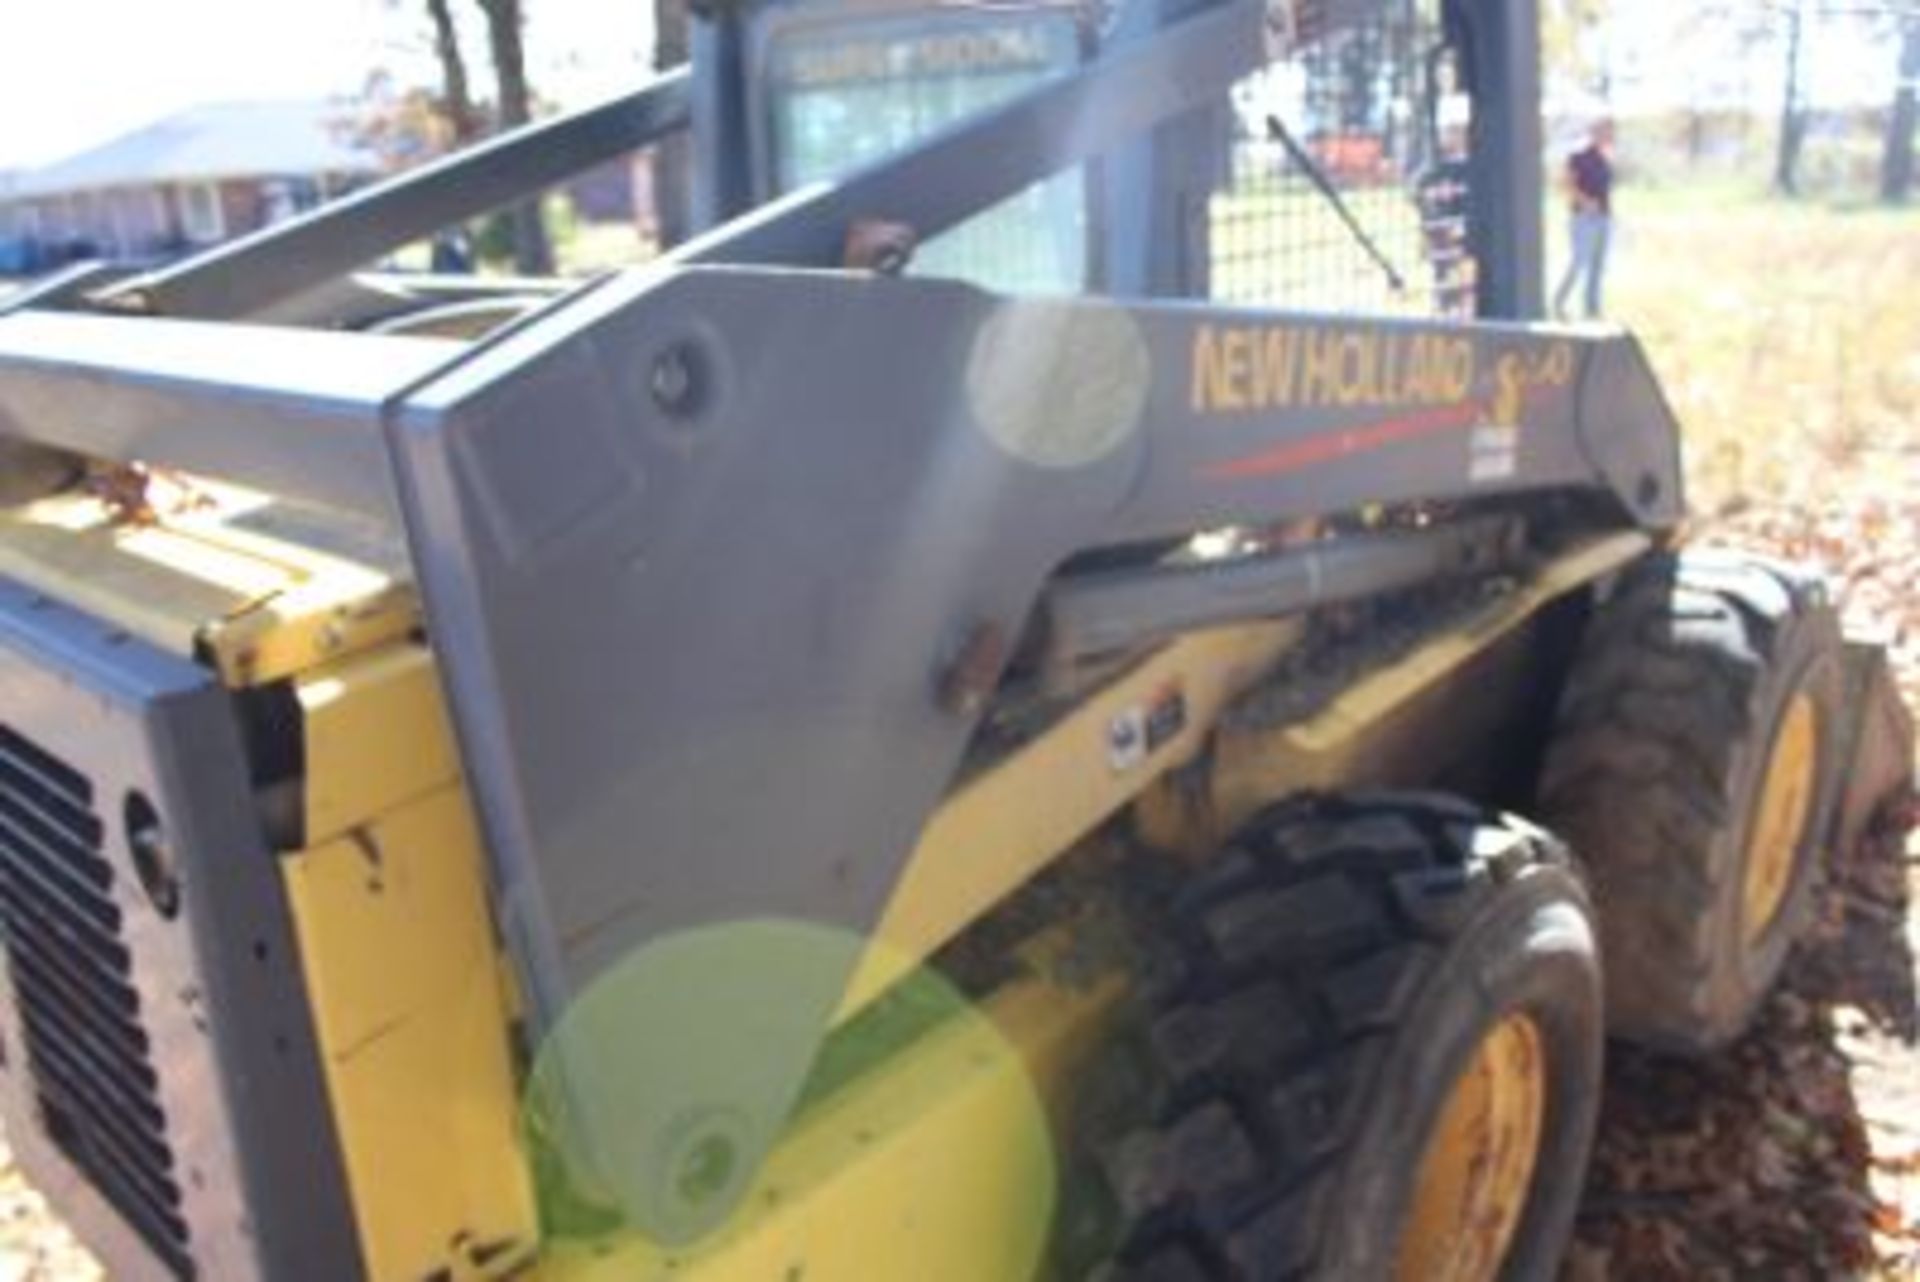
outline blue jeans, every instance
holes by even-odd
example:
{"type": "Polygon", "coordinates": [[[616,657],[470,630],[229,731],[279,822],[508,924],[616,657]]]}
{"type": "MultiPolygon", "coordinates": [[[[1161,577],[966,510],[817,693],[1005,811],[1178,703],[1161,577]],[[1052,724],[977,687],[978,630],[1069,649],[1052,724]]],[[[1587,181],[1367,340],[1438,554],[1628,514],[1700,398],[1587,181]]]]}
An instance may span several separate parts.
{"type": "Polygon", "coordinates": [[[1572,258],[1555,296],[1555,314],[1562,318],[1566,317],[1569,298],[1584,276],[1585,282],[1584,304],[1587,317],[1596,319],[1601,315],[1603,283],[1612,220],[1608,214],[1592,210],[1579,210],[1572,213],[1571,226],[1572,258]]]}

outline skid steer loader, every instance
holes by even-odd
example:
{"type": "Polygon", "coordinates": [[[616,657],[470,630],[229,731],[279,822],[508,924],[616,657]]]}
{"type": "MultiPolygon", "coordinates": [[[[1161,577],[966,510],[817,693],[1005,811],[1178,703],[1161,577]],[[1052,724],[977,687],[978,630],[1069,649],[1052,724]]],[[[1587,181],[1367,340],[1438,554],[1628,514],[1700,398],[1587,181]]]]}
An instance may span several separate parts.
{"type": "Polygon", "coordinates": [[[615,101],[506,135],[249,238],[143,274],[84,266],[23,291],[0,317],[0,980],[0,1103],[17,1161],[118,1278],[790,1282],[1549,1277],[1568,1236],[1591,1136],[1605,1033],[1697,1053],[1736,1036],[1792,945],[1823,850],[1854,840],[1911,773],[1911,735],[1876,651],[1846,647],[1819,581],[1794,567],[1684,547],[1679,432],[1641,348],[1622,331],[1542,325],[1537,33],[1531,0],[1120,0],[1111,6],[814,0],[702,11],[691,63],[615,101]],[[699,234],[644,267],[582,282],[435,277],[380,266],[397,249],[679,132],[690,132],[699,234]]]}

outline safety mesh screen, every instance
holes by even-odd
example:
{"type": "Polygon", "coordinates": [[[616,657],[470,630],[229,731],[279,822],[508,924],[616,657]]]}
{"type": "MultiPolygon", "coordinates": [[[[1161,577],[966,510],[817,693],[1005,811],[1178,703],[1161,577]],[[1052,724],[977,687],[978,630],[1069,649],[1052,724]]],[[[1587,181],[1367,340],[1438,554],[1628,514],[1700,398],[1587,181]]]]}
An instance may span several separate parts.
{"type": "Polygon", "coordinates": [[[1473,310],[1476,271],[1468,250],[1467,107],[1442,39],[1438,0],[1386,0],[1366,19],[1323,33],[1233,87],[1230,181],[1210,199],[1211,293],[1216,300],[1338,311],[1465,315],[1473,310]],[[1315,169],[1344,202],[1358,233],[1318,187],[1315,169]]]}

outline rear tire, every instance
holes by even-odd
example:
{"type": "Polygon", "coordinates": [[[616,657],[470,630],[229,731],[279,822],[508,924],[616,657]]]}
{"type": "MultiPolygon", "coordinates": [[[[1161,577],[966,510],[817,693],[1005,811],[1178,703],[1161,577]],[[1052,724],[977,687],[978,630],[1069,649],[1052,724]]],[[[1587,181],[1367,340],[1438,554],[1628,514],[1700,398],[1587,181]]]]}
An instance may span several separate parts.
{"type": "Polygon", "coordinates": [[[1153,955],[1135,1031],[1086,1085],[1080,1141],[1079,1217],[1068,1226],[1064,1275],[1120,1282],[1252,1282],[1441,1276],[1450,1264],[1459,1280],[1551,1277],[1569,1235],[1588,1156],[1598,1096],[1602,1033],[1599,971],[1584,892],[1564,847],[1536,828],[1444,797],[1378,794],[1291,801],[1255,821],[1232,848],[1174,890],[1146,928],[1153,955]],[[1505,1180],[1455,1205],[1416,1195],[1431,1138],[1463,1116],[1446,1103],[1485,1078],[1511,1106],[1490,1113],[1519,1120],[1505,1131],[1476,1118],[1467,1125],[1487,1164],[1461,1168],[1470,1184],[1489,1169],[1505,1180]],[[1427,1254],[1412,1266],[1399,1257],[1419,1205],[1427,1254]],[[1485,1225],[1466,1258],[1455,1254],[1470,1222],[1485,1225]]]}
{"type": "Polygon", "coordinates": [[[1539,807],[1545,821],[1570,842],[1590,875],[1606,958],[1609,1032],[1658,1049],[1698,1054],[1722,1046],[1746,1028],[1805,922],[1836,791],[1844,660],[1839,625],[1817,581],[1762,559],[1721,552],[1690,551],[1652,559],[1629,574],[1593,619],[1575,662],[1543,769],[1539,807]]]}

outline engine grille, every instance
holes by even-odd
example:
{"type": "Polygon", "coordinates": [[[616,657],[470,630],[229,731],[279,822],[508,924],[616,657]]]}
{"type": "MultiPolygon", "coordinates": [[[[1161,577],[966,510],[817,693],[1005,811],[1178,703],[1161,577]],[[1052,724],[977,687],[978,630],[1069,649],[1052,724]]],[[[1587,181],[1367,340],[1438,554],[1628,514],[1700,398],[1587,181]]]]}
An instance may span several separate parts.
{"type": "Polygon", "coordinates": [[[0,926],[4,927],[5,953],[24,1040],[24,1059],[46,1132],[179,1278],[191,1278],[194,1269],[169,1139],[118,906],[113,896],[114,870],[102,853],[106,832],[89,778],[15,731],[0,724],[0,926]]]}

